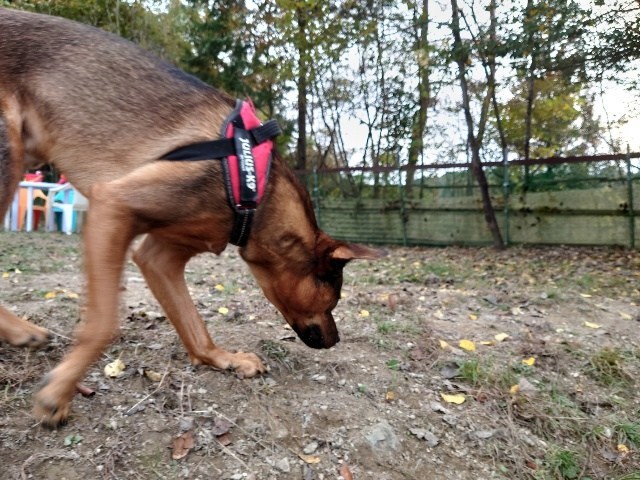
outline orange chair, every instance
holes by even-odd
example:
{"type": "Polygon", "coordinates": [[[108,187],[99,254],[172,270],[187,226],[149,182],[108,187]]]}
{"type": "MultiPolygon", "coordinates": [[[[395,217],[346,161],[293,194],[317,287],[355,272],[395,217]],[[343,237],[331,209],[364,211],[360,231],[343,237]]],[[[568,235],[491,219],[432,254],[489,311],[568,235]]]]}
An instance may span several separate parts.
{"type": "MultiPolygon", "coordinates": [[[[32,206],[33,214],[33,230],[37,230],[38,225],[41,215],[45,216],[47,210],[46,206],[47,200],[47,196],[41,190],[33,190],[33,199],[40,198],[45,202],[43,206],[35,205],[32,206]]],[[[18,225],[18,230],[21,231],[25,221],[29,197],[29,190],[21,188],[19,194],[18,219],[17,217],[18,225]]],[[[26,174],[24,178],[25,181],[38,182],[43,182],[43,175],[40,171],[32,174],[26,174]]]]}

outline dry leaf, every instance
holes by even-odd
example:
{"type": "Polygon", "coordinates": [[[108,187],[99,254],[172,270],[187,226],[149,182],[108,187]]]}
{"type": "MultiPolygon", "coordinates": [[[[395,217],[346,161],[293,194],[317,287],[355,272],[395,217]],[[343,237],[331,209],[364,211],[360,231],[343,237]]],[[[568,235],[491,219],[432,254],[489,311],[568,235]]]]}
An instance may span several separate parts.
{"type": "Polygon", "coordinates": [[[349,467],[346,463],[343,463],[339,471],[340,476],[345,480],[353,480],[353,477],[349,467]]]}
{"type": "Polygon", "coordinates": [[[476,349],[475,343],[469,340],[463,339],[464,340],[460,340],[459,345],[461,348],[467,351],[475,351],[476,349]]]}
{"type": "Polygon", "coordinates": [[[225,315],[229,313],[229,309],[225,307],[221,307],[218,309],[218,313],[225,315]]]}
{"type": "Polygon", "coordinates": [[[593,296],[589,294],[580,293],[580,296],[584,298],[590,298],[593,296]]]}
{"type": "Polygon", "coordinates": [[[532,366],[535,364],[536,360],[534,357],[530,357],[526,359],[521,360],[523,364],[528,366],[532,366]]]}
{"type": "Polygon", "coordinates": [[[186,457],[189,452],[195,445],[195,441],[194,436],[192,431],[187,431],[182,434],[174,439],[172,447],[172,457],[175,461],[186,457]]]}
{"type": "Polygon", "coordinates": [[[219,443],[223,446],[227,446],[231,444],[232,443],[232,439],[231,434],[228,432],[224,434],[217,437],[216,438],[219,443]]]}
{"type": "Polygon", "coordinates": [[[396,397],[396,396],[395,392],[391,391],[387,391],[385,395],[385,401],[387,402],[391,402],[395,401],[396,397]]]}
{"type": "Polygon", "coordinates": [[[447,342],[443,340],[439,340],[439,342],[441,349],[445,349],[450,348],[450,346],[447,342]]]}
{"type": "Polygon", "coordinates": [[[629,452],[630,451],[628,447],[624,444],[618,444],[617,446],[617,450],[620,454],[625,455],[627,455],[629,452]]]}
{"type": "Polygon", "coordinates": [[[2,277],[3,278],[9,278],[10,274],[7,272],[3,272],[2,277]]]}
{"type": "Polygon", "coordinates": [[[452,403],[458,405],[463,404],[466,400],[466,396],[463,394],[449,394],[441,393],[441,396],[444,401],[448,403],[452,403]]]}
{"type": "Polygon", "coordinates": [[[220,291],[224,291],[225,289],[224,285],[218,284],[214,286],[215,290],[220,291]]]}
{"type": "Polygon", "coordinates": [[[505,333],[498,333],[500,334],[496,334],[494,337],[497,342],[502,342],[508,338],[509,338],[509,335],[505,333]]]}
{"type": "Polygon", "coordinates": [[[104,367],[104,372],[105,376],[109,377],[114,378],[121,376],[125,370],[126,366],[122,360],[117,359],[112,362],[108,364],[104,367]]]}
{"type": "Polygon", "coordinates": [[[56,292],[52,291],[51,292],[47,292],[44,297],[46,299],[52,299],[56,297],[56,292]]]}
{"type": "Polygon", "coordinates": [[[478,319],[478,316],[474,314],[469,314],[468,316],[470,320],[474,321],[478,319]]]}
{"type": "Polygon", "coordinates": [[[298,454],[298,457],[308,464],[317,464],[321,461],[320,457],[312,455],[300,454],[298,454]]]}
{"type": "Polygon", "coordinates": [[[68,294],[67,292],[67,297],[70,298],[75,299],[79,298],[79,294],[73,292],[69,292],[68,294]]]}
{"type": "Polygon", "coordinates": [[[363,309],[359,312],[359,316],[365,318],[370,316],[370,315],[369,311],[363,309]]]}
{"type": "Polygon", "coordinates": [[[590,328],[595,329],[601,328],[601,325],[594,323],[585,321],[584,324],[586,326],[590,328]]]}
{"type": "Polygon", "coordinates": [[[518,393],[520,390],[520,386],[517,384],[516,384],[510,387],[510,394],[514,395],[518,393]]]}
{"type": "Polygon", "coordinates": [[[625,320],[632,320],[633,316],[629,314],[624,312],[619,312],[619,315],[625,320]]]}
{"type": "Polygon", "coordinates": [[[492,346],[496,344],[496,342],[494,341],[480,341],[480,344],[487,346],[492,346]]]}
{"type": "Polygon", "coordinates": [[[150,370],[144,370],[144,375],[150,380],[154,382],[159,382],[162,380],[162,376],[160,373],[150,370]]]}

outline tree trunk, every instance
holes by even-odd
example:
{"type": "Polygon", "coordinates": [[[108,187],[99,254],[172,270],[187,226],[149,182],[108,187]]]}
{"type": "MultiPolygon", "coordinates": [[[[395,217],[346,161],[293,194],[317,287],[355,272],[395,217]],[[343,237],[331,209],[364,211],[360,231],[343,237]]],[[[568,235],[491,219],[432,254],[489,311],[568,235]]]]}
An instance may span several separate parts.
{"type": "MultiPolygon", "coordinates": [[[[482,135],[476,136],[474,132],[474,126],[471,111],[470,100],[466,75],[466,63],[468,59],[468,55],[462,42],[460,31],[459,12],[457,0],[451,0],[452,10],[452,20],[451,27],[454,40],[454,57],[458,66],[464,113],[468,131],[468,143],[472,153],[471,168],[480,189],[485,219],[492,236],[494,248],[504,249],[504,244],[489,194],[488,183],[481,163],[480,154],[482,135]]],[[[481,123],[479,130],[481,134],[485,128],[481,123]]],[[[486,100],[483,104],[483,110],[487,104],[486,100]]],[[[487,121],[485,115],[483,121],[487,121]]]]}
{"type": "Polygon", "coordinates": [[[429,17],[428,0],[422,0],[422,10],[418,21],[419,27],[419,33],[416,37],[416,50],[418,53],[418,109],[414,115],[412,128],[412,132],[408,155],[408,164],[406,182],[406,194],[410,196],[415,176],[416,167],[419,158],[422,154],[424,149],[423,140],[427,119],[427,114],[430,97],[429,64],[430,60],[428,46],[428,35],[429,17]]]}

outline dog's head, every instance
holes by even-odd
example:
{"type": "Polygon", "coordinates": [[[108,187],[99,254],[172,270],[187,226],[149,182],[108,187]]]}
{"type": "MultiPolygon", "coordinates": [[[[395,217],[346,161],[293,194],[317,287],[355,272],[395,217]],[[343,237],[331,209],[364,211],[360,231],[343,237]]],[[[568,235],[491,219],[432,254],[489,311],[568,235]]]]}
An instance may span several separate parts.
{"type": "Polygon", "coordinates": [[[338,331],[331,312],[339,301],[343,278],[343,267],[352,259],[380,259],[380,252],[363,246],[335,241],[323,232],[318,232],[313,245],[296,236],[282,235],[274,248],[268,248],[263,245],[252,245],[241,250],[241,254],[248,264],[266,296],[283,315],[288,323],[306,345],[313,348],[330,348],[339,341],[338,331]]]}

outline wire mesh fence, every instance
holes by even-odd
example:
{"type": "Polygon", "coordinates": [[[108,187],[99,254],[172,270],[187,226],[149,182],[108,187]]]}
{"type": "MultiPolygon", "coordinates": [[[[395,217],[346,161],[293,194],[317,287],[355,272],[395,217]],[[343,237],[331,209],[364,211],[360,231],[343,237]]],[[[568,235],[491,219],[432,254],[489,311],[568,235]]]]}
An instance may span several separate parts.
{"type": "MultiPolygon", "coordinates": [[[[479,187],[468,164],[436,164],[423,166],[336,168],[297,172],[311,193],[320,227],[339,239],[361,242],[412,245],[479,245],[491,243],[491,235],[486,224],[479,187]]],[[[640,153],[539,159],[524,161],[484,163],[492,205],[506,244],[542,244],[615,245],[637,248],[636,233],[640,227],[636,213],[640,213],[640,153]]]]}

